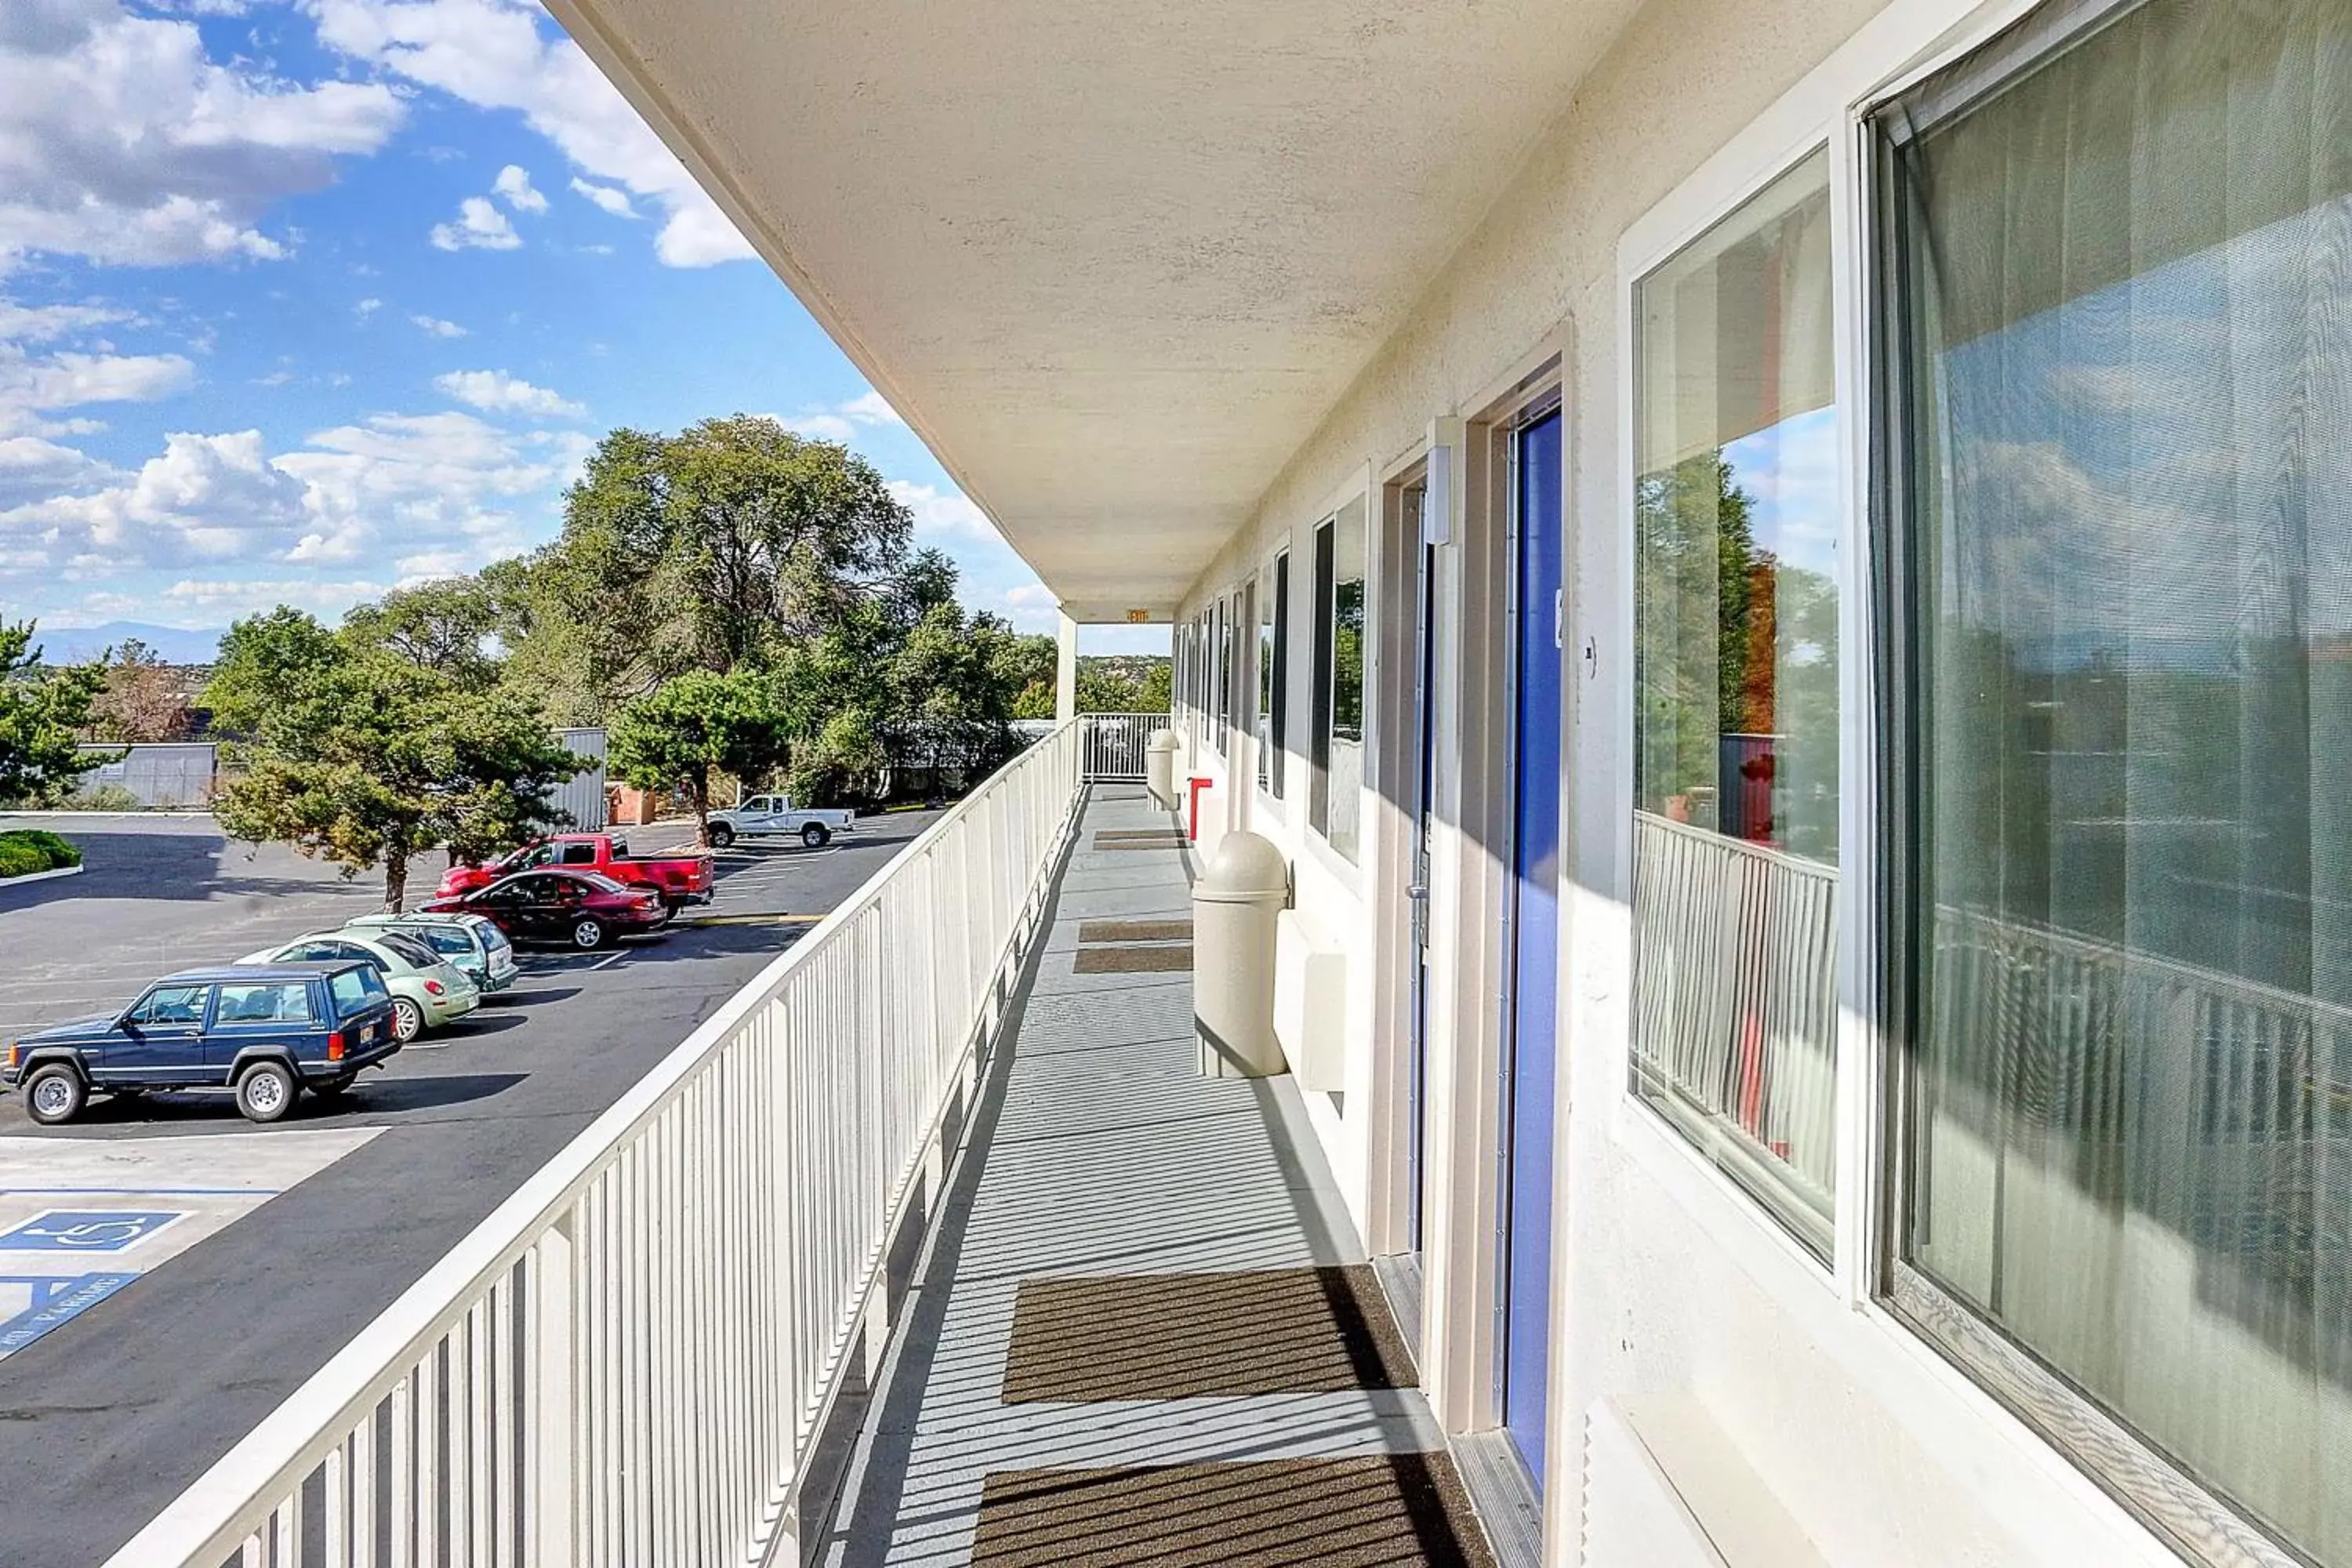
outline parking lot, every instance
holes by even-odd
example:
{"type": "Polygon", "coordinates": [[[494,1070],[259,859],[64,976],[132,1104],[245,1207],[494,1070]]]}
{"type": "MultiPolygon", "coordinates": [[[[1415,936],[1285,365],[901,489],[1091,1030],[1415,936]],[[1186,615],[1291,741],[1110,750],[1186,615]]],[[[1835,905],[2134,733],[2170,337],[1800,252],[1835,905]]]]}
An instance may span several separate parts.
{"type": "MultiPolygon", "coordinates": [[[[100,1563],[667,1050],[929,823],[928,813],[871,818],[825,849],[739,847],[720,857],[718,900],[660,935],[593,953],[524,950],[519,985],[362,1079],[347,1110],[307,1099],[276,1128],[247,1124],[221,1094],[94,1100],[82,1121],[56,1130],[34,1126],[16,1095],[0,1099],[0,1561],[62,1565],[100,1563]]],[[[235,957],[375,908],[380,894],[279,848],[227,846],[204,819],[50,820],[86,847],[85,875],[0,893],[0,1039],[37,1023],[119,1007],[158,973],[235,957]]],[[[675,830],[632,830],[641,850],[679,839],[675,830]]],[[[440,868],[418,865],[411,900],[428,895],[440,868]]]]}

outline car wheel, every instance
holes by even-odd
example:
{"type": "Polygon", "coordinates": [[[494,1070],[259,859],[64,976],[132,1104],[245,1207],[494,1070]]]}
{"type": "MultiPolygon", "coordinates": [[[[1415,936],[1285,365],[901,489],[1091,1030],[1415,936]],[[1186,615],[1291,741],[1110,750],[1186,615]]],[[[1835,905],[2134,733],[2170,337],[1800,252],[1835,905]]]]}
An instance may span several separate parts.
{"type": "Polygon", "coordinates": [[[280,1121],[294,1106],[294,1094],[301,1088],[294,1079],[294,1069],[282,1063],[256,1063],[237,1075],[237,1108],[248,1121],[280,1121]]]}
{"type": "Polygon", "coordinates": [[[275,1122],[286,1116],[291,1109],[298,1092],[298,1083],[291,1070],[280,1061],[260,1061],[247,1067],[236,1081],[236,1108],[247,1119],[258,1123],[275,1122]]]}
{"type": "Polygon", "coordinates": [[[571,931],[571,940],[575,948],[584,951],[596,949],[605,945],[609,939],[607,930],[602,922],[593,919],[582,919],[575,923],[571,931]]]}
{"type": "Polygon", "coordinates": [[[394,1038],[403,1045],[410,1044],[424,1032],[425,1019],[422,1009],[411,998],[394,998],[393,1008],[393,1027],[394,1038]]]}
{"type": "Polygon", "coordinates": [[[811,823],[804,826],[800,835],[801,840],[805,847],[812,849],[821,848],[828,843],[831,836],[829,828],[821,823],[811,823]]]}
{"type": "Polygon", "coordinates": [[[709,829],[709,837],[712,847],[716,848],[725,848],[731,845],[735,837],[734,831],[730,826],[722,823],[712,825],[709,829]]]}
{"type": "Polygon", "coordinates": [[[76,1068],[62,1062],[48,1062],[35,1069],[26,1079],[24,1089],[29,1117],[41,1125],[55,1125],[69,1121],[80,1114],[88,1100],[88,1086],[76,1068]]]}

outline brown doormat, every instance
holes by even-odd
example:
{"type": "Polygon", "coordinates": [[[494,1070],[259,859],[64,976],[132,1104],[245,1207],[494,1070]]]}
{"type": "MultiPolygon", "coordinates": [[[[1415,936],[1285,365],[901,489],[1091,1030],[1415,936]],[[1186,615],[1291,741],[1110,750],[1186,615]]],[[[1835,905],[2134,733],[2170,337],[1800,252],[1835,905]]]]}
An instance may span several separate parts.
{"type": "Polygon", "coordinates": [[[1166,920],[1162,921],[1090,921],[1080,923],[1077,940],[1082,944],[1137,942],[1168,942],[1189,941],[1193,933],[1191,920],[1166,920]]]}
{"type": "Polygon", "coordinates": [[[1189,842],[1178,837],[1161,840],[1106,841],[1098,837],[1091,847],[1097,852],[1162,852],[1183,849],[1189,842]]]}
{"type": "Polygon", "coordinates": [[[1136,842],[1170,843],[1181,844],[1189,841],[1181,829],[1171,826],[1139,830],[1099,829],[1096,836],[1097,842],[1136,842]]]}
{"type": "Polygon", "coordinates": [[[1417,1381],[1411,1354],[1387,1308],[1372,1268],[1357,1266],[1187,1274],[1026,1279],[1018,1287],[1003,1400],[1006,1403],[1153,1400],[1412,1387],[1417,1381]]]}
{"type": "Polygon", "coordinates": [[[1129,946],[1082,948],[1076,954],[1074,973],[1139,973],[1151,972],[1189,972],[1192,966],[1192,950],[1189,943],[1179,946],[1129,946]]]}
{"type": "Polygon", "coordinates": [[[978,1568],[1045,1568],[1080,1563],[1094,1568],[1270,1568],[1280,1563],[1339,1568],[1432,1563],[1448,1568],[1493,1568],[1494,1562],[1449,1456],[1433,1453],[1332,1459],[1291,1459],[1116,1468],[999,1471],[986,1478],[971,1561],[978,1568]]]}

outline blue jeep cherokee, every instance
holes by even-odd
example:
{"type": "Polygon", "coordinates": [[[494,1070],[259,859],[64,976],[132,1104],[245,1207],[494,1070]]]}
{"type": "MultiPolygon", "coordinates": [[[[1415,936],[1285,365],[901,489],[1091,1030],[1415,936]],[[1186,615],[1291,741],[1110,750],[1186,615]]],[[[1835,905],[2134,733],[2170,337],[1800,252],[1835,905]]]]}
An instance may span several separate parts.
{"type": "Polygon", "coordinates": [[[233,1088],[240,1112],[258,1123],[285,1117],[302,1088],[330,1098],[343,1093],[362,1068],[378,1064],[397,1051],[389,993],[369,964],[347,962],[227,966],[186,971],[158,980],[121,1012],[45,1026],[10,1044],[0,1069],[0,1085],[23,1088],[31,1119],[42,1124],[65,1123],[79,1114],[92,1090],[125,1096],[161,1089],[233,1088]]]}

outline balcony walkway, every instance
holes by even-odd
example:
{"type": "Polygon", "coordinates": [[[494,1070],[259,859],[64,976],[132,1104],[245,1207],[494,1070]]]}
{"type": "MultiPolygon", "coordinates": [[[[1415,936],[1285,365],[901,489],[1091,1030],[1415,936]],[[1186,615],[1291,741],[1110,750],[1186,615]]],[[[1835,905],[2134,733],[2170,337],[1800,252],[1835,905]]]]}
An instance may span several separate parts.
{"type": "Polygon", "coordinates": [[[1026,993],[995,1054],[846,1473],[832,1527],[809,1555],[843,1568],[974,1563],[1002,1568],[1068,1563],[1490,1563],[1490,1558],[1288,1078],[1253,1081],[1200,1077],[1191,1026],[1189,855],[1136,785],[1098,785],[1086,807],[1026,993]]]}

